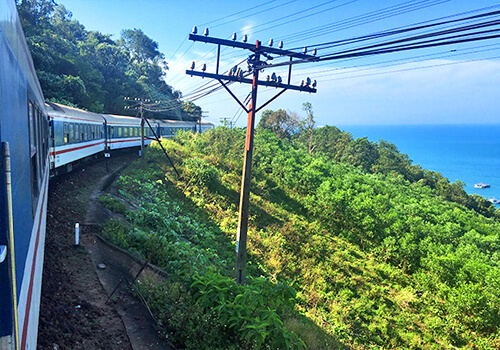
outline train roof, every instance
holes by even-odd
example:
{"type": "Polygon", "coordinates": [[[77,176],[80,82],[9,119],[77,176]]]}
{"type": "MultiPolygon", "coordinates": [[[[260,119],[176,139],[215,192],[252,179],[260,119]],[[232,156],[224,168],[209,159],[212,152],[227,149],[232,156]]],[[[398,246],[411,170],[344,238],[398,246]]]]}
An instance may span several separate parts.
{"type": "Polygon", "coordinates": [[[115,125],[140,126],[141,124],[141,119],[139,118],[127,116],[115,115],[111,115],[107,114],[103,116],[106,120],[108,125],[112,126],[115,125]]]}
{"type": "Polygon", "coordinates": [[[212,123],[210,122],[209,122],[201,122],[202,127],[203,126],[210,127],[212,128],[216,126],[212,123]]]}
{"type": "Polygon", "coordinates": [[[56,103],[50,102],[46,102],[46,107],[48,115],[53,118],[57,118],[66,120],[69,122],[85,122],[104,123],[104,116],[100,114],[93,113],[76,108],[63,105],[56,103]]]}
{"type": "Polygon", "coordinates": [[[149,120],[156,123],[157,123],[161,126],[166,127],[192,127],[197,123],[192,122],[175,120],[149,120]]]}

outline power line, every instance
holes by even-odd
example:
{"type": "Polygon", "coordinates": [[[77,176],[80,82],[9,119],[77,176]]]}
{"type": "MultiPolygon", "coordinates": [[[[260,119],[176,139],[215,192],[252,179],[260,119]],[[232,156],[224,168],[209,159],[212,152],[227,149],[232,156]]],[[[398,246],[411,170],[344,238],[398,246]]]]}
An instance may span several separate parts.
{"type": "Polygon", "coordinates": [[[357,78],[364,77],[380,75],[394,73],[424,69],[439,67],[455,65],[468,63],[488,60],[495,59],[499,59],[500,56],[493,56],[491,57],[483,58],[464,61],[456,61],[430,65],[418,67],[414,67],[395,70],[390,71],[373,73],[367,74],[357,75],[348,77],[344,77],[328,79],[323,79],[320,81],[326,81],[341,80],[357,78]]]}

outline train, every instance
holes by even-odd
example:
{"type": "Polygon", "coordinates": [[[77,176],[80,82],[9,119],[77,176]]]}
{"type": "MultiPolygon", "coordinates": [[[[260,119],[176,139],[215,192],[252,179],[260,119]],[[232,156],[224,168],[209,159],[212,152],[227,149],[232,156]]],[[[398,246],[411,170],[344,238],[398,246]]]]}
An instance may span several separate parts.
{"type": "Polygon", "coordinates": [[[54,176],[64,172],[71,171],[74,165],[89,158],[101,155],[107,155],[110,151],[127,148],[140,147],[144,137],[144,145],[149,145],[154,138],[172,138],[180,131],[202,132],[215,126],[211,123],[197,123],[186,121],[148,119],[148,123],[141,124],[141,119],[134,117],[93,113],[51,102],[47,102],[45,105],[48,116],[50,149],[49,153],[50,175],[54,176]]]}
{"type": "Polygon", "coordinates": [[[146,146],[156,137],[173,137],[181,130],[203,131],[214,126],[210,123],[198,123],[182,121],[148,120],[147,127],[142,128],[142,119],[126,116],[93,113],[55,103],[45,101],[13,0],[0,0],[0,135],[1,149],[0,230],[0,349],[19,350],[36,349],[42,278],[49,178],[71,170],[76,163],[110,155],[114,150],[140,147],[143,139],[146,146]]]}

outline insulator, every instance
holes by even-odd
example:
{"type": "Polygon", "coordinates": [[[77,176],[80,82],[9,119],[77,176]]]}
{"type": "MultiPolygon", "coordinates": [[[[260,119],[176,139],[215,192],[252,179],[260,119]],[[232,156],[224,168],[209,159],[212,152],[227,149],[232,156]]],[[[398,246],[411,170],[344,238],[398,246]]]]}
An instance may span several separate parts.
{"type": "Polygon", "coordinates": [[[306,54],[307,52],[307,47],[304,47],[303,49],[303,53],[306,54]]]}
{"type": "Polygon", "coordinates": [[[244,71],[242,70],[241,69],[238,75],[238,78],[241,79],[243,78],[244,71]]]}
{"type": "Polygon", "coordinates": [[[245,42],[246,44],[247,40],[247,36],[246,33],[243,37],[243,42],[245,42]]]}
{"type": "Polygon", "coordinates": [[[277,80],[276,73],[273,72],[271,76],[271,80],[274,81],[276,81],[277,80]]]}
{"type": "Polygon", "coordinates": [[[279,41],[278,47],[281,49],[283,48],[283,41],[279,41]]]}
{"type": "Polygon", "coordinates": [[[228,74],[228,76],[232,76],[233,74],[233,69],[231,69],[233,68],[229,69],[228,74]]]}
{"type": "Polygon", "coordinates": [[[192,30],[193,35],[194,34],[197,34],[198,31],[196,26],[194,26],[192,30]]]}
{"type": "Polygon", "coordinates": [[[232,40],[235,41],[237,39],[237,35],[236,32],[233,32],[232,36],[232,40]]]}
{"type": "Polygon", "coordinates": [[[242,69],[238,67],[235,73],[235,76],[240,77],[240,74],[242,70],[240,70],[242,69]]]}
{"type": "Polygon", "coordinates": [[[190,68],[192,70],[196,69],[195,68],[195,61],[192,61],[190,68]]]}
{"type": "Polygon", "coordinates": [[[205,36],[208,36],[209,34],[209,29],[207,28],[205,28],[204,33],[205,36]]]}
{"type": "Polygon", "coordinates": [[[236,74],[238,67],[236,64],[232,69],[232,73],[235,74],[236,74]]]}
{"type": "Polygon", "coordinates": [[[203,73],[206,69],[206,64],[204,63],[202,67],[202,68],[203,73]]]}
{"type": "Polygon", "coordinates": [[[305,85],[308,86],[311,84],[311,80],[308,76],[306,79],[306,81],[305,85]]]}
{"type": "Polygon", "coordinates": [[[273,41],[272,37],[269,41],[268,46],[271,47],[273,46],[273,41]]]}
{"type": "Polygon", "coordinates": [[[304,80],[301,80],[300,85],[300,87],[303,87],[304,85],[304,80]]]}
{"type": "Polygon", "coordinates": [[[282,79],[281,76],[278,76],[277,81],[278,84],[281,84],[282,83],[282,79]]]}
{"type": "Polygon", "coordinates": [[[270,77],[271,76],[267,75],[266,80],[268,83],[270,81],[270,77]]]}
{"type": "Polygon", "coordinates": [[[315,47],[312,52],[312,53],[315,57],[317,53],[317,49],[315,47]]]}
{"type": "Polygon", "coordinates": [[[315,79],[312,84],[312,86],[314,89],[317,85],[317,81],[315,79]]]}

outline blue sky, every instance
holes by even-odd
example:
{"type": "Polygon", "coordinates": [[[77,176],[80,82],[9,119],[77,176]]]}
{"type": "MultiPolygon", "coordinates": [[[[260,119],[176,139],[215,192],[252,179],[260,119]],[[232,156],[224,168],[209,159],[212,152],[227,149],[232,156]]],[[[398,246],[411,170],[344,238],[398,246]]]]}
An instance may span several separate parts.
{"type": "MultiPolygon", "coordinates": [[[[111,35],[117,40],[122,29],[140,28],[158,44],[169,64],[166,82],[186,95],[203,84],[207,83],[207,79],[185,76],[184,71],[194,59],[198,67],[206,62],[208,72],[215,72],[213,45],[189,42],[186,38],[195,24],[201,32],[207,26],[211,37],[227,38],[235,31],[240,38],[247,33],[250,41],[261,40],[265,46],[271,37],[276,42],[283,40],[285,49],[289,49],[357,36],[403,26],[491,6],[493,10],[500,10],[498,1],[480,0],[397,0],[314,0],[234,1],[108,0],[59,0],[87,30],[97,30],[111,35]],[[323,34],[304,35],[308,30],[327,25],[336,26],[337,30],[330,30],[323,34]],[[367,21],[382,11],[388,14],[377,20],[367,21]]],[[[297,84],[307,76],[318,80],[318,94],[311,94],[288,91],[269,105],[270,109],[286,109],[304,116],[301,105],[306,101],[312,103],[317,125],[384,124],[401,124],[500,123],[500,38],[472,43],[420,50],[341,62],[332,61],[293,66],[292,83],[297,84]]],[[[206,120],[219,124],[220,117],[237,118],[240,108],[226,91],[222,90],[195,101],[208,115],[206,120]]],[[[240,50],[226,48],[221,55],[222,68],[226,69],[245,58],[246,54],[240,50]]],[[[250,85],[234,84],[231,89],[243,100],[250,91],[250,85]]],[[[278,92],[274,89],[261,89],[258,98],[258,106],[278,92]]],[[[246,125],[246,115],[241,114],[236,123],[240,126],[246,125]]],[[[276,69],[277,74],[286,76],[286,68],[276,69]]],[[[265,70],[264,76],[273,72],[265,70]]]]}

